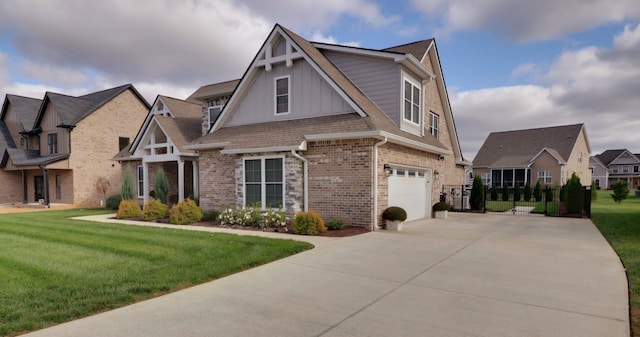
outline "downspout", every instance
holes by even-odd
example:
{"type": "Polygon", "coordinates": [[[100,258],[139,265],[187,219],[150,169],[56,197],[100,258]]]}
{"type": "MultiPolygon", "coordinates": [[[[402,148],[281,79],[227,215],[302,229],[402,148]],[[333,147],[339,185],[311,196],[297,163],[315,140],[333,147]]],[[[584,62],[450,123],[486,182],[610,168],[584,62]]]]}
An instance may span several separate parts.
{"type": "Polygon", "coordinates": [[[378,210],[378,148],[383,145],[387,143],[388,139],[385,136],[384,139],[374,145],[373,162],[373,186],[372,190],[373,194],[373,225],[372,232],[378,227],[378,216],[377,218],[378,210]]]}
{"type": "Polygon", "coordinates": [[[291,150],[291,154],[296,158],[302,161],[303,163],[303,196],[304,200],[303,207],[303,211],[308,211],[308,163],[307,159],[299,155],[296,151],[297,150],[291,150]]]}

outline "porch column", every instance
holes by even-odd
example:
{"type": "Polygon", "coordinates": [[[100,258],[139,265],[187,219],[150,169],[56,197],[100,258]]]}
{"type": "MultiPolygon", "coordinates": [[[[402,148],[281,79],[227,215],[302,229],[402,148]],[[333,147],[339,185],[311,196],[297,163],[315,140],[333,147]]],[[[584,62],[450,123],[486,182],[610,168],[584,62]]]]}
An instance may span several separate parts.
{"type": "Polygon", "coordinates": [[[45,207],[50,208],[49,186],[49,181],[48,170],[45,165],[45,167],[43,167],[44,183],[44,190],[45,196],[44,194],[45,202],[45,207]]]}
{"type": "Polygon", "coordinates": [[[26,170],[21,170],[22,175],[23,193],[23,204],[27,204],[28,202],[28,189],[27,174],[26,170]]]}
{"type": "Polygon", "coordinates": [[[181,157],[178,160],[178,202],[183,201],[184,199],[184,162],[181,157]]]}
{"type": "Polygon", "coordinates": [[[199,162],[194,160],[193,162],[192,160],[192,176],[193,190],[194,198],[198,198],[199,200],[199,169],[198,164],[199,162]]]}
{"type": "Polygon", "coordinates": [[[146,204],[148,201],[149,181],[148,172],[149,172],[148,167],[148,163],[144,162],[143,163],[142,165],[143,169],[143,189],[142,193],[143,197],[143,204],[147,205],[146,204]]]}

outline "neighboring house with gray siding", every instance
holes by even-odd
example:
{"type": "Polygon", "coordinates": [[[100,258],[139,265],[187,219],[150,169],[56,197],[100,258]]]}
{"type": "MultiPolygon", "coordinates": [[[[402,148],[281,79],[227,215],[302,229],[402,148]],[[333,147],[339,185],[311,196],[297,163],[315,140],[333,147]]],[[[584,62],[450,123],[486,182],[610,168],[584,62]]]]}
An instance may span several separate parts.
{"type": "MultiPolygon", "coordinates": [[[[607,150],[600,154],[594,156],[594,159],[601,163],[606,169],[604,178],[599,176],[601,188],[609,188],[616,182],[620,180],[626,181],[630,189],[640,189],[640,155],[634,154],[630,151],[626,149],[616,149],[612,150],[607,150]]],[[[594,174],[596,171],[594,168],[594,174]]]]}
{"type": "Polygon", "coordinates": [[[517,184],[523,186],[528,183],[534,186],[538,180],[543,185],[563,185],[575,173],[580,179],[582,184],[586,186],[590,185],[592,180],[591,171],[589,164],[589,155],[591,151],[584,124],[569,125],[490,133],[473,161],[473,175],[481,177],[484,185],[501,187],[505,182],[509,187],[513,187],[517,184]]]}
{"type": "MultiPolygon", "coordinates": [[[[420,41],[383,50],[377,50],[310,42],[281,26],[276,24],[208,132],[183,148],[198,154],[199,200],[203,209],[220,209],[227,206],[246,206],[258,204],[265,208],[282,208],[290,214],[304,210],[316,210],[325,220],[340,219],[350,224],[371,228],[381,222],[382,211],[389,206],[400,206],[406,209],[410,219],[431,217],[431,205],[437,202],[443,185],[464,183],[465,167],[469,166],[462,156],[435,43],[432,39],[420,41]]],[[[205,102],[195,94],[187,100],[205,102]]]]}

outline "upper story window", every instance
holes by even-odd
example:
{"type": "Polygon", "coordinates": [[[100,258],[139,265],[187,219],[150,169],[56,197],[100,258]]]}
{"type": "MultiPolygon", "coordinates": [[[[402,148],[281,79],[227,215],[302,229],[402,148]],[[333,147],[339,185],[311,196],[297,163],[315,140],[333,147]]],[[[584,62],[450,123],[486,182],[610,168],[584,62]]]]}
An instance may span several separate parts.
{"type": "Polygon", "coordinates": [[[118,137],[119,139],[119,151],[121,151],[128,146],[129,146],[130,142],[130,138],[126,137],[118,137]]]}
{"type": "Polygon", "coordinates": [[[58,153],[57,142],[57,134],[55,133],[51,133],[47,135],[48,152],[49,154],[53,154],[58,153]]]}
{"type": "Polygon", "coordinates": [[[430,112],[429,125],[429,133],[435,137],[437,140],[439,137],[439,115],[433,112],[430,112]]]}
{"type": "Polygon", "coordinates": [[[582,162],[583,157],[583,153],[581,152],[579,152],[578,155],[578,162],[582,162]]]}
{"type": "Polygon", "coordinates": [[[217,119],[220,114],[222,109],[222,105],[217,105],[219,106],[211,106],[207,108],[207,115],[209,128],[211,128],[217,119]]]}
{"type": "Polygon", "coordinates": [[[415,124],[420,124],[421,109],[420,108],[420,93],[421,91],[419,86],[405,78],[404,83],[404,91],[403,118],[407,121],[409,121],[415,124]]]}
{"type": "Polygon", "coordinates": [[[286,114],[290,113],[290,98],[289,100],[290,92],[290,78],[291,77],[287,76],[275,78],[275,114],[286,114]]]}

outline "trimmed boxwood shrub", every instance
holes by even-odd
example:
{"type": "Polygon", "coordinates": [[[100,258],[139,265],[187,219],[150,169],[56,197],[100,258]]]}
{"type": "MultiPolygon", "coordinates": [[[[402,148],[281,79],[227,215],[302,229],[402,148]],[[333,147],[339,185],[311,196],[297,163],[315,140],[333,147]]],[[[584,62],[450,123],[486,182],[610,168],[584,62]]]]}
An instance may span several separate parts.
{"type": "Polygon", "coordinates": [[[515,184],[514,193],[514,201],[521,201],[521,189],[519,184],[517,183],[515,184]]]}
{"type": "Polygon", "coordinates": [[[480,177],[475,175],[473,181],[470,198],[470,206],[472,210],[482,210],[485,198],[485,188],[480,177]]]}
{"type": "Polygon", "coordinates": [[[151,221],[164,218],[169,214],[168,206],[156,199],[151,199],[144,205],[143,212],[143,216],[146,221],[151,221]]]}
{"type": "Polygon", "coordinates": [[[532,195],[532,191],[529,183],[527,182],[524,188],[524,201],[529,202],[531,199],[532,195]]]}
{"type": "Polygon", "coordinates": [[[344,228],[345,224],[346,223],[342,220],[339,220],[335,219],[337,220],[332,220],[327,223],[326,225],[329,230],[340,230],[344,228]]]}
{"type": "Polygon", "coordinates": [[[120,202],[122,201],[122,198],[120,194],[116,195],[113,195],[107,198],[106,201],[106,208],[110,210],[118,210],[120,202]]]}
{"type": "Polygon", "coordinates": [[[498,192],[496,187],[494,186],[492,186],[490,190],[491,200],[493,201],[497,201],[498,199],[498,192]]]}
{"type": "Polygon", "coordinates": [[[542,201],[542,187],[539,180],[537,182],[534,189],[533,195],[535,199],[536,202],[542,201]]]}
{"type": "Polygon", "coordinates": [[[449,204],[445,202],[439,202],[435,204],[434,204],[432,208],[433,211],[445,211],[450,209],[451,208],[449,204]]]}
{"type": "Polygon", "coordinates": [[[122,200],[119,205],[118,211],[116,217],[116,218],[121,219],[134,218],[138,218],[143,216],[142,210],[137,202],[132,200],[122,200]]]}
{"type": "Polygon", "coordinates": [[[553,202],[554,200],[554,190],[548,187],[545,190],[545,202],[553,202]]]}
{"type": "Polygon", "coordinates": [[[312,211],[302,212],[297,213],[293,222],[292,227],[294,234],[305,235],[318,235],[326,232],[327,230],[323,220],[316,212],[312,211]]]}
{"type": "Polygon", "coordinates": [[[185,199],[172,207],[170,214],[170,223],[174,224],[183,225],[187,225],[202,220],[203,216],[203,213],[199,206],[191,199],[185,199]]]}
{"type": "Polygon", "coordinates": [[[503,201],[507,201],[509,200],[509,196],[510,192],[509,193],[509,188],[506,182],[503,184],[502,191],[502,199],[503,201]]]}
{"type": "Polygon", "coordinates": [[[395,206],[391,206],[384,210],[382,216],[383,220],[396,221],[405,221],[407,217],[406,211],[403,208],[395,206]]]}

